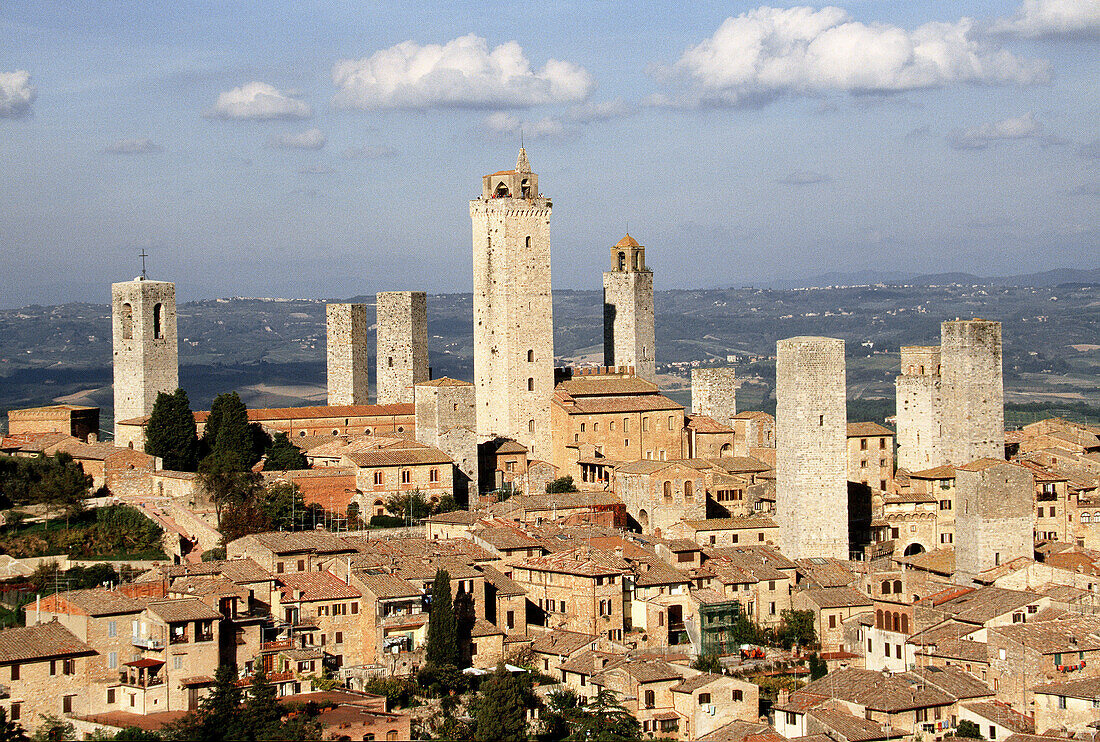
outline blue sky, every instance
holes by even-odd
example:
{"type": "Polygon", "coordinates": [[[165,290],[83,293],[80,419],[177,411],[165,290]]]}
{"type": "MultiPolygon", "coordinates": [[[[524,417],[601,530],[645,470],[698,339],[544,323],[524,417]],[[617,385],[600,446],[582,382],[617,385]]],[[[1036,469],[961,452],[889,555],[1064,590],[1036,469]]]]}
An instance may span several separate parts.
{"type": "Polygon", "coordinates": [[[744,3],[286,3],[26,2],[0,5],[0,306],[108,299],[108,283],[136,275],[140,249],[148,250],[151,277],[175,281],[182,299],[225,296],[344,297],[384,290],[470,291],[469,199],[479,194],[481,174],[513,166],[522,125],[531,162],[555,207],[552,226],[555,287],[597,290],[610,246],[628,229],[646,248],[658,288],[722,286],[860,270],[1004,275],[1066,266],[1097,267],[1100,225],[1100,0],[1019,0],[1012,2],[850,2],[838,6],[744,3]]]}

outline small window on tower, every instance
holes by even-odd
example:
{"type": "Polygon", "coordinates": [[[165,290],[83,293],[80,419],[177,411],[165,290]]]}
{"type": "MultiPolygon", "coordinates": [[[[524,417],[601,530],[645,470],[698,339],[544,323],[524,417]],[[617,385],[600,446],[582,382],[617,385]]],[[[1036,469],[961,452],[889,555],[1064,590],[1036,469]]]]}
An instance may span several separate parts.
{"type": "Polygon", "coordinates": [[[534,433],[535,431],[535,422],[532,418],[528,423],[529,433],[534,433]]]}
{"type": "Polygon", "coordinates": [[[133,313],[131,303],[123,303],[121,310],[122,339],[132,339],[133,335],[133,313]]]}
{"type": "Polygon", "coordinates": [[[394,363],[393,362],[393,357],[387,357],[387,363],[388,367],[393,367],[394,363]]]}
{"type": "Polygon", "coordinates": [[[531,247],[531,236],[528,235],[525,240],[525,245],[526,249],[530,249],[531,247]]]}
{"type": "Polygon", "coordinates": [[[154,305],[153,314],[153,318],[154,338],[159,339],[164,338],[163,329],[163,323],[162,319],[163,311],[163,306],[160,302],[154,305]]]}
{"type": "Polygon", "coordinates": [[[618,252],[618,270],[625,270],[625,265],[626,257],[625,252],[618,252]]]}
{"type": "Polygon", "coordinates": [[[534,381],[533,377],[529,377],[527,381],[527,387],[528,391],[534,391],[535,388],[534,381]]]}
{"type": "Polygon", "coordinates": [[[824,423],[824,415],[819,415],[819,427],[823,427],[824,423]]]}
{"type": "Polygon", "coordinates": [[[527,350],[527,362],[532,363],[530,362],[534,362],[534,353],[532,349],[527,350]]]}

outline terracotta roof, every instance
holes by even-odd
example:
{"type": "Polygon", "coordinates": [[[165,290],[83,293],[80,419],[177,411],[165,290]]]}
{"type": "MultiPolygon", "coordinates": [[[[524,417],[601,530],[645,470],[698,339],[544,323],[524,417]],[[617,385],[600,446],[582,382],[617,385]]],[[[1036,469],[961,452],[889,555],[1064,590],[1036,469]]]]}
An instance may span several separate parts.
{"type": "Polygon", "coordinates": [[[314,552],[319,554],[351,552],[355,550],[350,545],[338,537],[326,531],[277,531],[258,533],[240,538],[228,544],[232,552],[234,545],[242,545],[250,539],[277,554],[314,552]]]}
{"type": "Polygon", "coordinates": [[[743,411],[738,413],[733,417],[736,419],[756,419],[765,418],[774,420],[774,417],[768,413],[758,410],[750,410],[748,411],[743,411]]]}
{"type": "Polygon", "coordinates": [[[696,531],[716,531],[769,528],[779,528],[773,519],[765,516],[748,516],[735,518],[714,518],[702,520],[685,520],[684,524],[696,531]]]}
{"type": "Polygon", "coordinates": [[[871,599],[861,592],[850,587],[831,587],[827,588],[811,589],[803,591],[803,594],[821,608],[826,609],[845,607],[873,606],[871,599]]]}
{"type": "MultiPolygon", "coordinates": [[[[144,603],[116,591],[110,591],[103,588],[91,588],[57,593],[54,597],[59,601],[65,601],[90,616],[101,616],[132,613],[140,612],[144,607],[144,603]]],[[[50,595],[43,599],[43,609],[53,612],[64,612],[59,606],[46,608],[50,595]]]]}
{"type": "Polygon", "coordinates": [[[955,467],[948,465],[943,465],[937,467],[909,473],[909,478],[926,479],[955,479],[955,467]]]}
{"type": "MultiPolygon", "coordinates": [[[[637,659],[628,661],[613,667],[609,667],[605,672],[616,671],[622,671],[628,674],[640,683],[660,682],[670,680],[680,680],[683,676],[670,664],[659,660],[637,659]]],[[[599,674],[594,677],[594,682],[599,678],[599,674]]]]}
{"type": "Polygon", "coordinates": [[[453,459],[441,451],[431,448],[414,449],[376,450],[357,452],[345,454],[345,458],[349,460],[359,467],[379,467],[453,463],[453,459]]]}
{"type": "Polygon", "coordinates": [[[935,608],[963,623],[981,624],[1039,601],[1043,597],[1033,593],[1013,590],[990,586],[985,586],[967,592],[945,591],[927,597],[918,602],[918,606],[935,608]],[[947,600],[936,599],[945,592],[947,600]]]}
{"type": "Polygon", "coordinates": [[[1100,677],[1090,677],[1066,681],[1041,684],[1030,689],[1034,693],[1092,700],[1100,697],[1100,677]]]}
{"type": "Polygon", "coordinates": [[[945,706],[953,703],[953,699],[942,691],[924,684],[918,677],[907,673],[885,673],[855,669],[846,669],[832,672],[804,687],[804,691],[836,698],[863,706],[872,710],[893,712],[937,706],[945,706]]]}
{"type": "Polygon", "coordinates": [[[575,399],[573,406],[564,408],[572,414],[628,413],[633,412],[660,411],[676,411],[683,412],[684,406],[661,394],[646,394],[648,395],[628,396],[584,397],[575,399]]]}
{"type": "Polygon", "coordinates": [[[514,454],[527,453],[528,449],[524,446],[515,440],[499,438],[481,445],[486,446],[490,452],[497,454],[514,454]]]}
{"type": "Polygon", "coordinates": [[[514,567],[530,570],[578,575],[591,577],[622,574],[629,571],[630,565],[623,560],[605,552],[584,548],[577,548],[544,556],[527,558],[516,563],[514,567]]]}
{"type": "Polygon", "coordinates": [[[893,436],[895,432],[875,422],[851,422],[847,424],[847,437],[876,437],[893,436]]]}
{"type": "Polygon", "coordinates": [[[727,676],[705,672],[698,675],[686,678],[682,681],[670,689],[672,692],[691,693],[714,682],[724,679],[727,676]]]}
{"type": "Polygon", "coordinates": [[[815,557],[799,559],[796,562],[799,574],[804,578],[807,583],[806,587],[817,588],[835,588],[851,586],[858,576],[849,567],[847,561],[825,558],[815,557]]]}
{"type": "Polygon", "coordinates": [[[687,427],[700,433],[721,434],[728,434],[734,432],[733,428],[718,422],[711,417],[700,414],[689,414],[687,417],[687,427]]]}
{"type": "Polygon", "coordinates": [[[916,668],[910,672],[923,679],[928,683],[938,688],[954,698],[963,700],[967,699],[991,697],[995,694],[990,687],[969,673],[957,667],[936,667],[929,666],[916,668]]]}
{"type": "Polygon", "coordinates": [[[57,621],[53,621],[35,625],[0,630],[0,663],[6,664],[58,657],[96,654],[95,650],[70,632],[57,621]]]}
{"type": "Polygon", "coordinates": [[[221,614],[197,598],[183,598],[154,601],[147,605],[147,610],[167,622],[175,622],[201,620],[213,620],[222,618],[221,614]]]}
{"type": "Polygon", "coordinates": [[[532,651],[545,654],[561,655],[566,657],[598,640],[597,636],[557,629],[533,640],[531,647],[532,651]]]}
{"type": "MultiPolygon", "coordinates": [[[[382,416],[412,416],[415,412],[415,406],[411,402],[381,405],[355,405],[315,406],[248,409],[248,418],[250,422],[290,419],[298,420],[382,416]]],[[[198,411],[194,413],[197,422],[205,422],[209,415],[209,411],[198,411]]]]}
{"type": "Polygon", "coordinates": [[[954,548],[936,549],[907,557],[895,558],[897,562],[922,570],[942,575],[949,576],[955,572],[955,555],[954,548]]]}
{"type": "Polygon", "coordinates": [[[495,588],[498,595],[511,596],[518,596],[525,595],[526,591],[523,587],[491,565],[481,565],[479,568],[485,576],[485,580],[495,588]]]}
{"type": "Polygon", "coordinates": [[[475,511],[459,510],[432,515],[427,521],[431,523],[442,523],[464,525],[471,525],[477,522],[484,515],[475,511]]]}
{"type": "Polygon", "coordinates": [[[474,535],[486,542],[495,549],[507,551],[520,549],[537,548],[541,550],[542,546],[540,542],[516,528],[504,526],[493,526],[474,531],[474,535]]]}
{"type": "Polygon", "coordinates": [[[365,589],[369,590],[377,599],[393,599],[417,597],[422,595],[421,590],[406,580],[395,575],[383,573],[375,574],[357,572],[355,577],[363,583],[365,589]]]}
{"type": "Polygon", "coordinates": [[[1060,620],[998,626],[989,629],[1044,655],[1064,653],[1100,650],[1100,616],[1073,614],[1060,620]]]}
{"type": "Polygon", "coordinates": [[[212,596],[236,596],[246,600],[248,596],[248,590],[219,575],[199,575],[175,579],[168,592],[183,595],[212,596]]]}
{"type": "Polygon", "coordinates": [[[230,560],[218,560],[193,564],[172,565],[166,568],[168,576],[174,578],[204,575],[220,575],[236,583],[245,584],[275,580],[274,576],[251,558],[239,558],[230,560]]]}
{"type": "Polygon", "coordinates": [[[569,379],[561,382],[556,386],[556,390],[559,394],[564,393],[569,397],[576,398],[626,395],[649,396],[659,396],[659,387],[654,383],[635,376],[605,375],[576,375],[569,379]]]}
{"type": "Polygon", "coordinates": [[[870,740],[882,740],[890,738],[884,727],[877,722],[856,716],[843,710],[825,707],[812,709],[808,715],[849,742],[866,742],[870,740]]]}
{"type": "Polygon", "coordinates": [[[990,701],[988,702],[978,702],[963,704],[964,708],[981,717],[1015,733],[1030,734],[1035,732],[1034,721],[1000,702],[990,701]]]}
{"type": "Polygon", "coordinates": [[[632,237],[628,233],[613,246],[618,247],[640,247],[640,244],[632,237]]]}
{"type": "Polygon", "coordinates": [[[301,600],[307,601],[352,599],[361,597],[360,591],[346,583],[331,573],[326,571],[318,572],[304,572],[292,574],[281,575],[278,580],[282,583],[281,592],[289,598],[293,595],[293,591],[301,591],[301,600]]]}
{"type": "Polygon", "coordinates": [[[724,457],[703,459],[710,464],[722,469],[731,474],[752,473],[757,473],[771,471],[773,467],[753,456],[735,456],[733,457],[724,457]]]}
{"type": "Polygon", "coordinates": [[[476,619],[475,623],[471,630],[471,637],[475,638],[491,636],[504,636],[505,632],[500,629],[495,625],[484,619],[476,619]]]}

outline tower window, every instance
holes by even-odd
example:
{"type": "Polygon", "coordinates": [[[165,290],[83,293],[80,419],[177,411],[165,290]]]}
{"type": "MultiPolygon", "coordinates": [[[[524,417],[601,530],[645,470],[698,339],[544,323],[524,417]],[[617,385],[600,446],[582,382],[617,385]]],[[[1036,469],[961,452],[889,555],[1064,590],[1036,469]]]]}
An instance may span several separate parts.
{"type": "Polygon", "coordinates": [[[387,365],[392,368],[394,364],[393,361],[393,357],[387,357],[387,365]]]}
{"type": "Polygon", "coordinates": [[[162,320],[163,310],[163,304],[159,303],[154,305],[153,314],[153,330],[154,338],[159,339],[163,338],[163,324],[162,320]]]}
{"type": "Polygon", "coordinates": [[[819,415],[819,427],[823,427],[824,423],[824,415],[819,415]]]}
{"type": "Polygon", "coordinates": [[[625,266],[626,258],[625,252],[618,252],[618,262],[617,269],[620,271],[625,270],[625,266]]]}
{"type": "Polygon", "coordinates": [[[534,433],[535,431],[535,423],[534,419],[530,419],[528,423],[528,427],[529,433],[534,433]]]}
{"type": "Polygon", "coordinates": [[[534,362],[534,354],[533,349],[529,349],[527,352],[527,362],[532,363],[530,362],[534,362]]]}
{"type": "Polygon", "coordinates": [[[529,377],[527,381],[527,387],[528,391],[534,391],[535,387],[534,385],[534,381],[533,377],[529,377]]]}
{"type": "Polygon", "coordinates": [[[123,303],[121,311],[122,339],[132,339],[133,335],[133,311],[130,303],[123,303]]]}
{"type": "Polygon", "coordinates": [[[531,247],[531,237],[532,236],[528,235],[525,240],[525,245],[526,249],[530,249],[531,247]]]}

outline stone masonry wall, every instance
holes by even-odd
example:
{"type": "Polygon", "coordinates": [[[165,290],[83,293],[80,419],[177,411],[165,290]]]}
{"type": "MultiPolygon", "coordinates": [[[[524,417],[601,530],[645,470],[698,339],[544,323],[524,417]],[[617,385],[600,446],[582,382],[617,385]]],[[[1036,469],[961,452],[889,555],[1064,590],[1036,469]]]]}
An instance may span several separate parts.
{"type": "Polygon", "coordinates": [[[478,198],[470,202],[473,250],[474,366],[477,406],[477,432],[482,441],[495,436],[513,438],[528,448],[530,459],[551,459],[550,403],[554,381],[554,354],[549,231],[551,211],[551,201],[541,196],[529,198],[478,198]]]}
{"type": "Polygon", "coordinates": [[[902,346],[901,351],[901,372],[896,381],[896,404],[898,451],[898,466],[911,472],[925,470],[943,464],[941,437],[941,362],[939,346],[902,346]]]}
{"type": "Polygon", "coordinates": [[[956,581],[966,583],[982,571],[1021,557],[1033,557],[1034,529],[1034,477],[1028,470],[1015,464],[1004,463],[976,471],[963,468],[956,469],[955,553],[956,557],[956,581]]]}
{"type": "Polygon", "coordinates": [[[117,435],[118,421],[149,415],[159,392],[173,393],[178,387],[178,357],[175,285],[168,282],[139,279],[112,284],[112,309],[115,431],[117,435]]]}
{"type": "Polygon", "coordinates": [[[475,387],[472,383],[445,378],[437,380],[419,383],[415,387],[416,438],[418,442],[441,450],[453,459],[456,467],[465,477],[465,482],[460,482],[456,475],[456,499],[469,502],[478,493],[478,474],[475,387]]]}
{"type": "Polygon", "coordinates": [[[362,405],[368,403],[369,368],[368,345],[368,324],[365,304],[327,304],[326,308],[327,330],[327,380],[329,405],[362,405]]]}
{"type": "Polygon", "coordinates": [[[721,368],[699,368],[691,370],[692,402],[692,412],[710,417],[720,424],[733,427],[733,419],[736,414],[736,381],[735,370],[732,366],[721,368]]]}
{"type": "Polygon", "coordinates": [[[1002,370],[1002,346],[1001,323],[975,319],[947,321],[941,325],[943,452],[947,462],[958,466],[982,457],[1004,459],[1004,400],[1002,370]]]}
{"type": "Polygon", "coordinates": [[[776,516],[783,553],[789,558],[829,557],[843,560],[848,558],[848,521],[846,417],[844,340],[820,337],[794,337],[777,342],[776,485],[776,516]]]}
{"type": "Polygon", "coordinates": [[[377,293],[376,398],[377,404],[414,403],[413,385],[429,379],[427,339],[427,301],[425,292],[400,291],[377,293]]]}
{"type": "Polygon", "coordinates": [[[655,340],[653,282],[653,272],[646,271],[612,271],[603,273],[604,299],[604,366],[634,366],[637,376],[650,380],[655,379],[655,340]]]}

